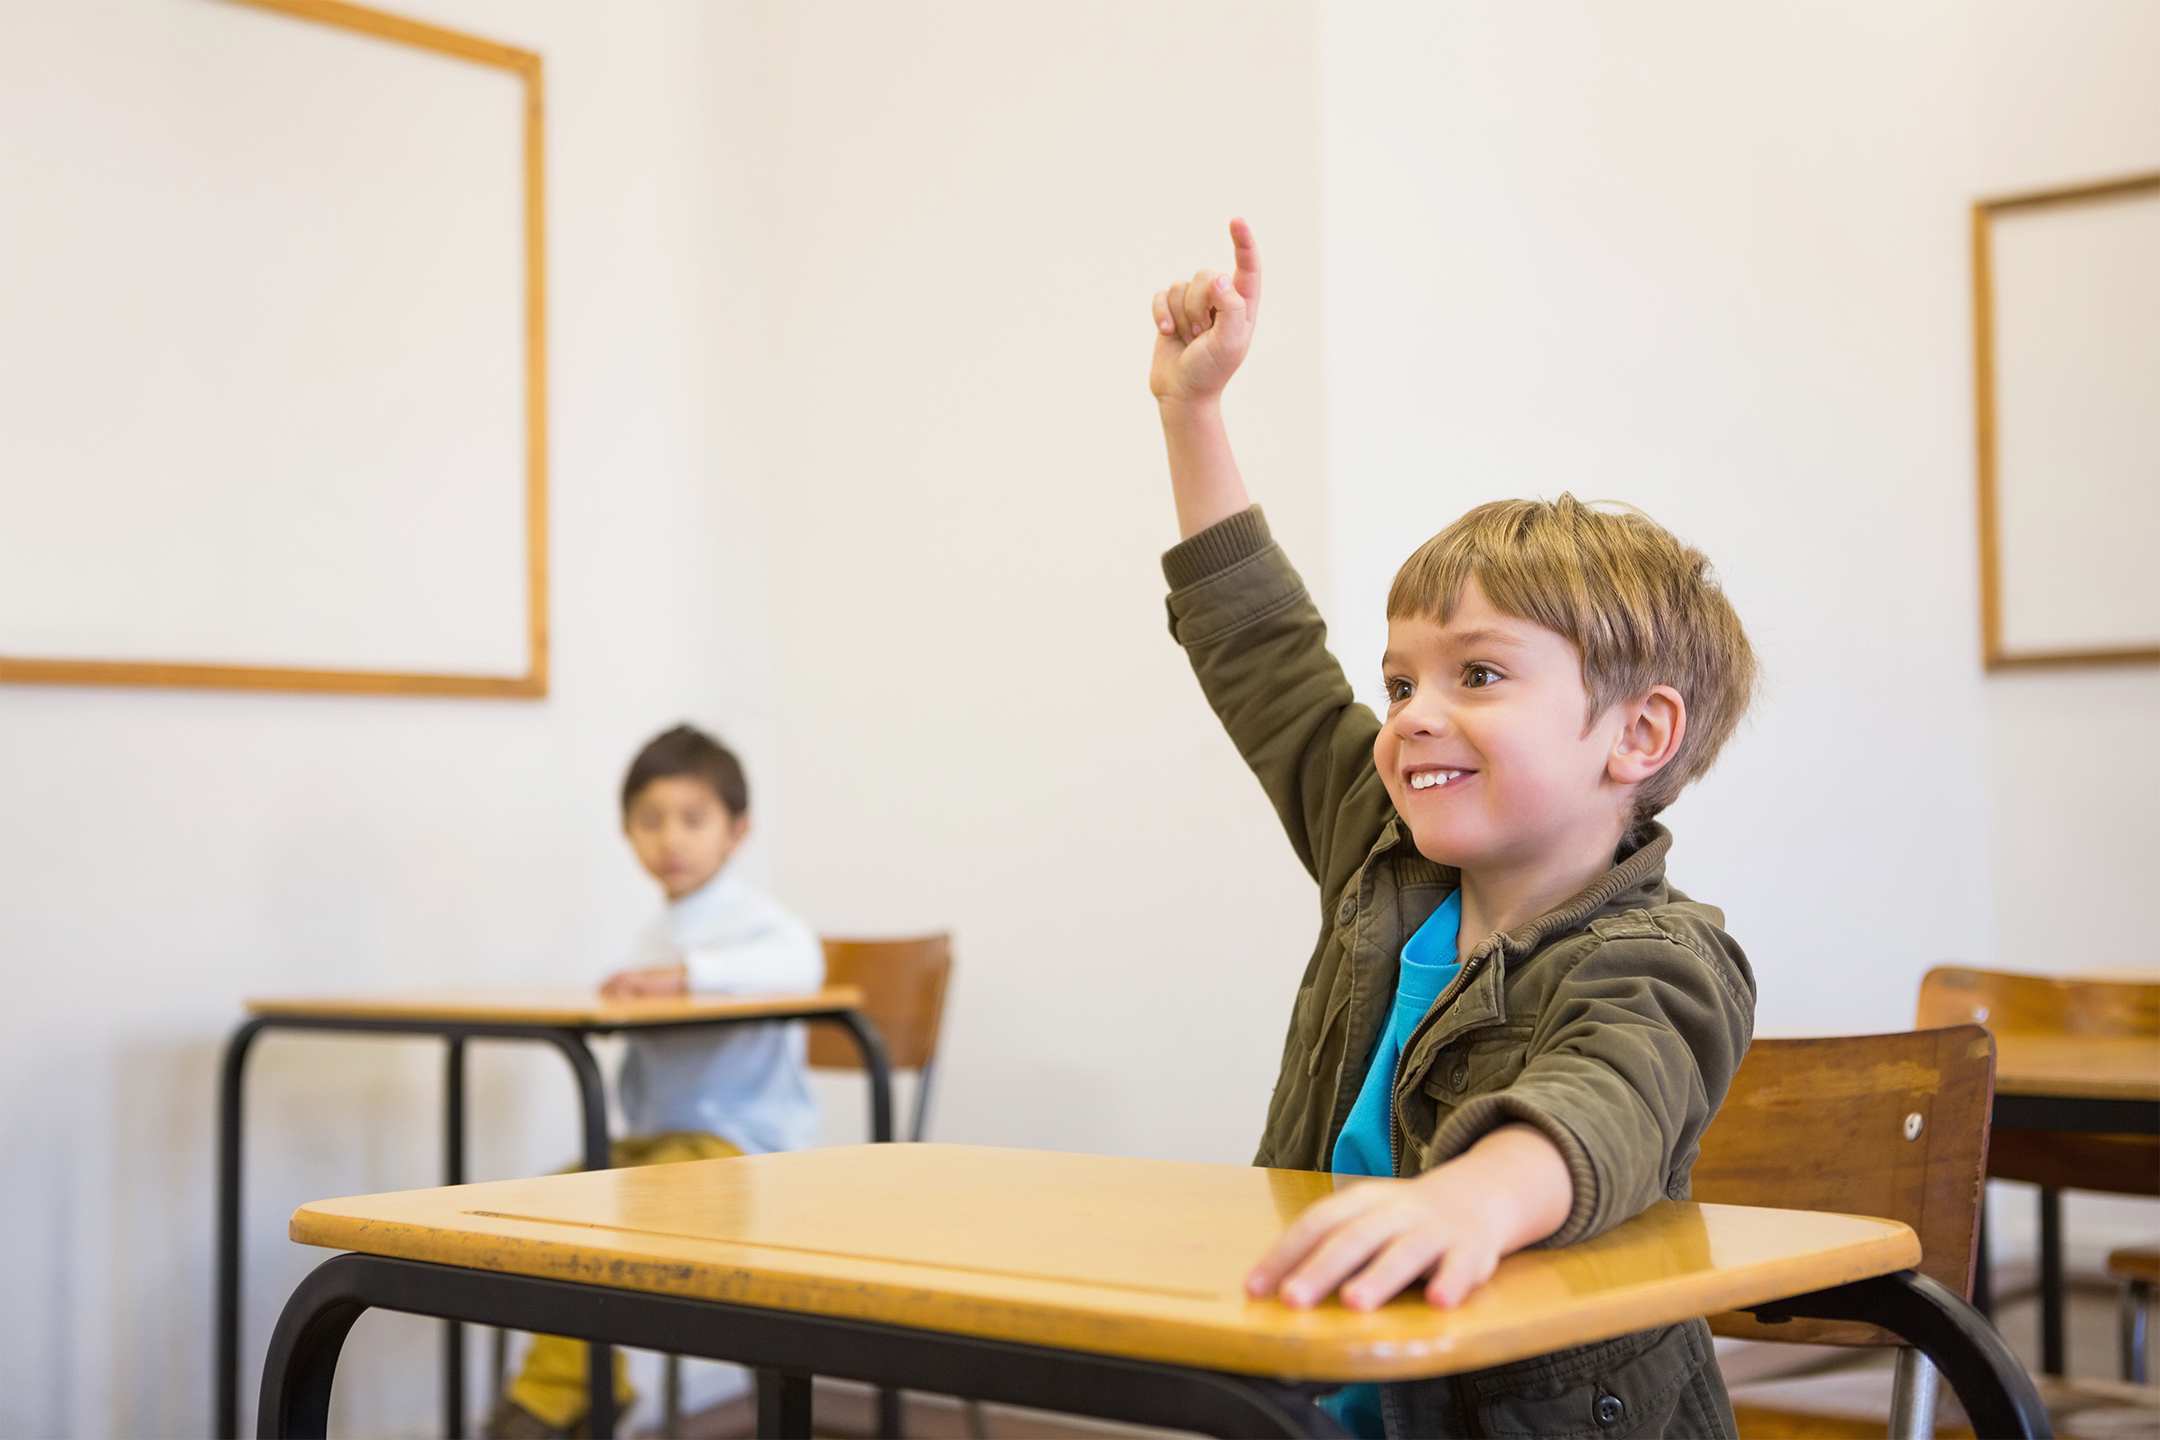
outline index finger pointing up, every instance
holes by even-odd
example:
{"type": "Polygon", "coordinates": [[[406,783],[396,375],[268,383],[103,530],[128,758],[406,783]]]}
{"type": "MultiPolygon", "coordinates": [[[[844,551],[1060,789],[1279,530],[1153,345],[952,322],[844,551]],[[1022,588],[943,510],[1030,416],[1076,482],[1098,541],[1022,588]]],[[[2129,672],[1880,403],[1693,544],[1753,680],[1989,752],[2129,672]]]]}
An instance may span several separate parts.
{"type": "Polygon", "coordinates": [[[1249,313],[1256,309],[1261,287],[1261,265],[1252,227],[1244,218],[1238,217],[1231,220],[1230,229],[1235,255],[1234,284],[1239,294],[1245,299],[1249,313]]]}

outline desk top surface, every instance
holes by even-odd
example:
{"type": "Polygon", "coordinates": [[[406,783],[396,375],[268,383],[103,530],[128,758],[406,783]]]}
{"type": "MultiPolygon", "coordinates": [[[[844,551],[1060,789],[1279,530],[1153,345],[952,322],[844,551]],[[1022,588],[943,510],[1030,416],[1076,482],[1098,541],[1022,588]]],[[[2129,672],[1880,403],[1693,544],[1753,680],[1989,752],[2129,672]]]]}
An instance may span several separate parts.
{"type": "Polygon", "coordinates": [[[1995,1035],[1997,1050],[1995,1089],[2000,1094],[2079,1098],[2117,1098],[2160,1102],[2160,1036],[2098,1036],[2052,1033],[2000,1032],[1995,1035]]]}
{"type": "Polygon", "coordinates": [[[832,986],[811,994],[745,996],[709,994],[617,1000],[604,999],[595,990],[570,987],[465,987],[382,992],[368,995],[256,998],[245,1001],[246,1012],[256,1017],[488,1023],[610,1029],[789,1014],[828,1013],[861,1006],[863,993],[855,986],[832,986]]]}
{"type": "Polygon", "coordinates": [[[1561,1250],[1524,1252],[1504,1260],[1495,1279],[1454,1312],[1433,1309],[1416,1293],[1362,1316],[1331,1302],[1306,1313],[1244,1296],[1244,1272],[1299,1210],[1334,1187],[1328,1174],[962,1146],[909,1144],[859,1146],[479,1184],[316,1202],[294,1213],[290,1234],[298,1243],[1250,1373],[1325,1380],[1397,1378],[1465,1370],[1908,1267],[1921,1255],[1913,1232],[1891,1221],[1816,1213],[1663,1202],[1605,1237],[1561,1250]]]}

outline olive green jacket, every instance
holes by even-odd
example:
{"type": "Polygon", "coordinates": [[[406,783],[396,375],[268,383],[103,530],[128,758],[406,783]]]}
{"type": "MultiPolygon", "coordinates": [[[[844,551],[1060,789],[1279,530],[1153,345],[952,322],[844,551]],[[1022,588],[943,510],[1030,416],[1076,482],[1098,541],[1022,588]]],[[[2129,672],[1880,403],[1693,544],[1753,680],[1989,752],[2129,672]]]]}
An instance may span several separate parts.
{"type": "MultiPolygon", "coordinates": [[[[1459,1155],[1493,1128],[1516,1121],[1537,1127],[1565,1157],[1573,1184],[1573,1207],[1548,1246],[1601,1234],[1661,1198],[1686,1199],[1697,1145],[1750,1041],[1756,984],[1718,909],[1690,901],[1663,878],[1670,834],[1655,826],[1585,890],[1520,929],[1483,938],[1405,1044],[1393,1084],[1396,1173],[1410,1176],[1459,1155]]],[[[1389,800],[1371,756],[1380,721],[1353,697],[1312,601],[1256,506],[1184,541],[1164,556],[1170,623],[1218,716],[1268,794],[1300,858],[1321,887],[1322,929],[1298,991],[1256,1164],[1326,1171],[1394,998],[1401,946],[1458,885],[1458,872],[1421,855],[1389,800]]],[[[1404,1434],[1730,1434],[1733,1422],[1700,1321],[1443,1381],[1385,1387],[1391,1431],[1404,1434]]]]}

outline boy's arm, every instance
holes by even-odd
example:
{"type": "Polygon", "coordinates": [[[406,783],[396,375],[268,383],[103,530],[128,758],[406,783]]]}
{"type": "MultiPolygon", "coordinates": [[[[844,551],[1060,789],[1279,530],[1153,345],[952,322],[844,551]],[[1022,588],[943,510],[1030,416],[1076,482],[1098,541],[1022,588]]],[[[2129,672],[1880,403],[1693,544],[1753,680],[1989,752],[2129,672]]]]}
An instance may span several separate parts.
{"type": "Polygon", "coordinates": [[[1286,555],[1271,539],[1263,514],[1254,506],[1180,544],[1164,556],[1171,632],[1184,650],[1212,710],[1267,794],[1304,868],[1322,885],[1322,908],[1331,911],[1393,811],[1371,757],[1380,722],[1369,708],[1357,702],[1339,663],[1326,646],[1325,624],[1286,555]]]}
{"type": "Polygon", "coordinates": [[[805,993],[818,990],[824,981],[824,958],[821,944],[807,925],[775,907],[770,913],[758,916],[756,922],[716,943],[683,949],[688,989],[694,992],[737,994],[805,993]]]}
{"type": "Polygon", "coordinates": [[[625,999],[681,995],[689,989],[687,967],[678,963],[672,965],[624,970],[611,976],[600,986],[600,994],[607,999],[625,999]]]}
{"type": "Polygon", "coordinates": [[[1260,263],[1251,228],[1242,218],[1231,223],[1236,269],[1230,276],[1204,271],[1155,295],[1156,340],[1149,378],[1161,415],[1182,542],[1164,557],[1172,633],[1186,650],[1211,705],[1269,795],[1302,861],[1323,887],[1323,904],[1330,904],[1391,810],[1370,759],[1377,720],[1355,697],[1325,643],[1325,626],[1286,556],[1273,544],[1260,510],[1252,506],[1229,445],[1220,410],[1221,392],[1249,349],[1260,292],[1260,263]],[[1354,830],[1353,855],[1336,856],[1334,841],[1354,830]]]}
{"type": "Polygon", "coordinates": [[[1630,1219],[1659,1198],[1685,1198],[1666,1187],[1717,1111],[1751,1037],[1756,986],[1740,949],[1715,925],[1669,915],[1655,918],[1638,913],[1601,922],[1589,952],[1577,956],[1538,1018],[1523,1071],[1505,1088],[1464,1103],[1440,1127],[1426,1172],[1414,1179],[1366,1181],[1312,1206],[1288,1229],[1247,1279],[1256,1296],[1276,1290],[1294,1307],[1314,1305],[1338,1284],[1350,1309],[1371,1309],[1429,1271],[1428,1299],[1454,1305],[1489,1277],[1498,1259],[1531,1243],[1574,1244],[1630,1219]]]}
{"type": "Polygon", "coordinates": [[[1537,1018],[1523,1071],[1506,1088],[1468,1101],[1442,1123],[1431,1154],[1439,1160],[1464,1153],[1498,1125],[1527,1124],[1542,1132],[1564,1157],[1571,1177],[1572,1205],[1549,1241],[1566,1245],[1602,1233],[1662,1198],[1685,1198],[1666,1189],[1680,1157],[1691,1155],[1722,1101],[1752,1037],[1756,984],[1741,949],[1717,926],[1666,914],[1655,917],[1637,912],[1599,923],[1600,941],[1573,965],[1537,1018]]]}

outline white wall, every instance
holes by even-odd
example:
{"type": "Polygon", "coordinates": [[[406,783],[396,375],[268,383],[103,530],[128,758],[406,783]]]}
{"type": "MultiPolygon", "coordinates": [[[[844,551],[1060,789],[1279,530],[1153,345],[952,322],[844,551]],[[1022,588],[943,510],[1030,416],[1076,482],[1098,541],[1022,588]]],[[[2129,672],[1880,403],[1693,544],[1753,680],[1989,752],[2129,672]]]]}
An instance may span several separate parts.
{"type": "MultiPolygon", "coordinates": [[[[442,3],[400,7],[547,54],[553,323],[554,695],[539,703],[0,688],[0,945],[12,993],[0,1017],[0,1150],[8,1159],[0,1218],[17,1255],[0,1284],[0,1435],[201,1435],[209,1425],[214,1070],[220,1043],[246,994],[429,983],[586,982],[616,960],[653,897],[615,833],[614,787],[631,752],[653,730],[690,716],[738,740],[754,770],[770,766],[770,682],[760,513],[760,367],[738,277],[749,271],[746,187],[727,180],[755,128],[730,116],[742,47],[701,7],[442,3]]],[[[278,1038],[264,1041],[253,1067],[246,1346],[258,1360],[279,1304],[316,1257],[283,1240],[283,1217],[303,1199],[432,1183],[438,1174],[436,1046],[278,1038]]],[[[537,1055],[474,1062],[476,1174],[532,1173],[575,1156],[573,1095],[560,1061],[537,1055]]],[[[393,1317],[363,1320],[333,1422],[345,1433],[430,1433],[435,1413],[435,1327],[393,1317]]]]}

